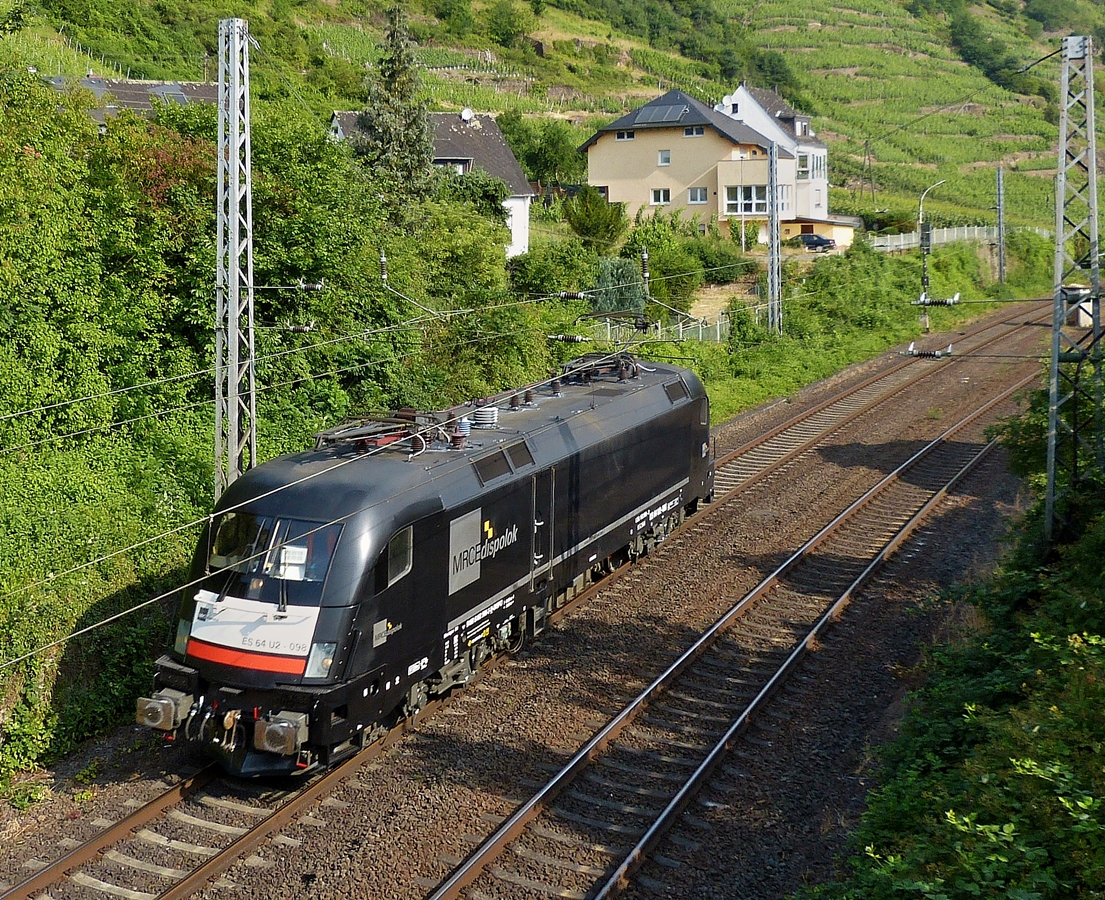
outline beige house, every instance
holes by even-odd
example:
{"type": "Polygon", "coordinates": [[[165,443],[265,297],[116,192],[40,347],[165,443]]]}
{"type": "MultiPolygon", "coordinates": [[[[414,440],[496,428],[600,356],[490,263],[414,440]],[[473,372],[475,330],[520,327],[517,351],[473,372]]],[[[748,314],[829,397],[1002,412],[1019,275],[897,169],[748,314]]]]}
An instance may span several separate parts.
{"type": "Polygon", "coordinates": [[[682,210],[685,217],[697,215],[703,224],[714,216],[735,236],[755,232],[765,242],[768,210],[769,148],[774,141],[777,153],[778,209],[782,239],[807,231],[835,238],[839,246],[850,243],[852,230],[828,215],[825,147],[809,133],[808,119],[791,111],[781,100],[770,111],[759,105],[756,97],[742,86],[737,104],[728,96],[728,108],[714,110],[680,90],[673,90],[600,129],[580,149],[588,155],[588,182],[601,190],[610,202],[624,202],[631,217],[641,209],[682,210]],[[751,126],[752,121],[762,124],[762,130],[751,126]]]}

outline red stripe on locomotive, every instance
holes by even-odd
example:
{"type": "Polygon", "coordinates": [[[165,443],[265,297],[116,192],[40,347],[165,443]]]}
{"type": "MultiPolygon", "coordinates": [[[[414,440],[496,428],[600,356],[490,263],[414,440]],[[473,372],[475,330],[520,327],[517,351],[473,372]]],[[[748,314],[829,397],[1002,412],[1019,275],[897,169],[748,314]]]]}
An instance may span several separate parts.
{"type": "Polygon", "coordinates": [[[283,674],[302,675],[306,667],[306,659],[299,657],[292,657],[230,649],[191,638],[187,645],[186,656],[229,666],[283,674]]]}

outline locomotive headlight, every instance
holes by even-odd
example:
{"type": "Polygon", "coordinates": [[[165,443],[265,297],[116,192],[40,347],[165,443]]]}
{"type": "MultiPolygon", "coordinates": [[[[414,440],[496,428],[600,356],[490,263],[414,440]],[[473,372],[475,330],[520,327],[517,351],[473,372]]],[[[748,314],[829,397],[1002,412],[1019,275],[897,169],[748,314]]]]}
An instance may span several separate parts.
{"type": "Polygon", "coordinates": [[[304,674],[305,678],[319,678],[326,677],[330,671],[336,650],[336,642],[317,642],[312,644],[304,674]]]}

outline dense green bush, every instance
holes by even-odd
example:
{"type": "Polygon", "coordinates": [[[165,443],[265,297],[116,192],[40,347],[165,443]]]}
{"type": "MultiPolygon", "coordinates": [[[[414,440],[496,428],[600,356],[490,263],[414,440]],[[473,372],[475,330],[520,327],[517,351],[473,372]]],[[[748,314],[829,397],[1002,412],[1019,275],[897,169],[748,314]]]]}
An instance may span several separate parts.
{"type": "MultiPolygon", "coordinates": [[[[6,550],[0,557],[0,664],[160,595],[181,584],[196,530],[212,501],[215,184],[215,115],[209,106],[166,106],[153,122],[128,115],[109,121],[102,136],[84,110],[91,97],[75,92],[59,111],[57,94],[30,77],[9,74],[0,80],[0,144],[20,150],[0,157],[0,282],[7,299],[0,320],[0,515],[6,550]]],[[[510,294],[505,261],[506,228],[486,215],[486,184],[453,185],[436,200],[408,204],[401,228],[389,225],[379,183],[299,105],[255,105],[252,134],[258,444],[261,459],[304,447],[312,433],[348,415],[403,405],[436,407],[539,377],[562,356],[545,335],[567,330],[584,304],[534,303],[510,294]],[[381,281],[380,251],[389,257],[389,283],[381,281]]],[[[167,645],[172,598],[0,672],[0,780],[131,714],[133,698],[148,686],[151,662],[167,645]]],[[[574,266],[590,257],[576,244],[566,249],[558,271],[572,271],[580,288],[591,280],[574,266]]]]}
{"type": "Polygon", "coordinates": [[[1047,566],[1035,555],[1032,525],[1003,573],[969,597],[987,617],[984,629],[958,645],[942,648],[933,655],[927,685],[914,696],[900,739],[883,754],[882,786],[874,793],[855,843],[850,874],[842,883],[812,892],[822,897],[892,898],[908,893],[928,897],[1033,897],[1043,899],[1095,896],[1105,879],[1105,775],[1100,764],[1100,748],[1105,737],[1105,639],[1105,611],[1101,592],[1105,518],[1100,505],[1081,536],[1047,566]]]}
{"type": "Polygon", "coordinates": [[[579,239],[565,239],[544,244],[510,260],[508,265],[514,290],[518,295],[547,296],[564,291],[577,292],[590,288],[594,282],[598,255],[595,251],[587,249],[579,239]]]}

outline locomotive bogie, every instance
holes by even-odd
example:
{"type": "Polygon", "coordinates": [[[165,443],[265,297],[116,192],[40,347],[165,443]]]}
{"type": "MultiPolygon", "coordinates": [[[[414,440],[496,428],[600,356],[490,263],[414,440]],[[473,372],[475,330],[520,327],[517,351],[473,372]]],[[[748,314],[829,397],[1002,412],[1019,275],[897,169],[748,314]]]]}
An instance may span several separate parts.
{"type": "Polygon", "coordinates": [[[559,385],[531,386],[532,403],[513,404],[507,394],[476,407],[409,415],[322,433],[314,450],[265,463],[242,476],[225,493],[199,543],[192,571],[197,584],[182,600],[174,651],[158,661],[154,695],[139,701],[139,720],[166,733],[203,742],[231,772],[246,775],[289,772],[326,764],[375,738],[399,716],[413,716],[430,701],[468,684],[489,657],[518,649],[543,630],[551,614],[616,565],[651,551],[712,491],[713,467],[708,451],[708,406],[702,386],[691,372],[654,363],[647,369],[623,356],[613,364],[587,357],[565,367],[559,385]]]}

